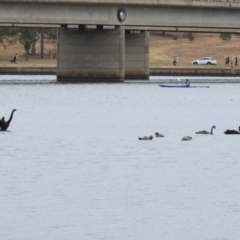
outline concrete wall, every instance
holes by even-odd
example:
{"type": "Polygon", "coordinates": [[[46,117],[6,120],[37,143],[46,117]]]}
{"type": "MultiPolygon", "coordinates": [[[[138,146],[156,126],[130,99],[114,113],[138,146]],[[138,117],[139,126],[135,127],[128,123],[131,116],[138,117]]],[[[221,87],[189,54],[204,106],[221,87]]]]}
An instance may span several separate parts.
{"type": "Polygon", "coordinates": [[[126,32],[125,39],[125,78],[128,79],[149,79],[149,32],[145,31],[144,32],[138,33],[130,33],[126,32]]]}
{"type": "MultiPolygon", "coordinates": [[[[150,71],[152,76],[200,76],[240,76],[240,70],[239,68],[221,67],[210,67],[208,66],[204,68],[192,67],[167,67],[155,68],[151,68],[150,71]]],[[[178,81],[176,77],[175,82],[178,81]]],[[[226,81],[226,79],[223,80],[226,81]]]]}
{"type": "Polygon", "coordinates": [[[92,82],[115,82],[124,81],[125,75],[125,31],[121,28],[109,30],[69,30],[60,28],[58,32],[58,48],[57,81],[67,81],[92,82]]]}

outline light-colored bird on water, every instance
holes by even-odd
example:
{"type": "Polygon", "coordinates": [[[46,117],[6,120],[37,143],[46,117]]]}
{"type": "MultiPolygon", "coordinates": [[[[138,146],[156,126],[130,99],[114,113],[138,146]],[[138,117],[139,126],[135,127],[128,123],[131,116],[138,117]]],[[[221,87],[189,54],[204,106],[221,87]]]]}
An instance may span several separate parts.
{"type": "Polygon", "coordinates": [[[188,136],[186,136],[182,138],[181,141],[188,141],[192,139],[192,137],[188,136]]]}

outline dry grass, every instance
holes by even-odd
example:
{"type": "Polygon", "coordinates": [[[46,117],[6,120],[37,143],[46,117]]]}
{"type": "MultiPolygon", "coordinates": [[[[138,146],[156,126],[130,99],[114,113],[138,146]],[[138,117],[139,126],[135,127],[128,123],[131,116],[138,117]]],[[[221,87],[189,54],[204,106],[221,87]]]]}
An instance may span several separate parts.
{"type": "MultiPolygon", "coordinates": [[[[0,48],[0,67],[10,67],[14,66],[22,67],[26,66],[27,67],[39,67],[37,66],[46,67],[56,67],[56,59],[50,59],[49,54],[48,55],[49,51],[50,50],[54,48],[54,44],[53,44],[49,41],[46,40],[44,44],[45,50],[45,54],[44,59],[40,59],[40,55],[39,54],[31,56],[29,56],[29,60],[25,62],[24,50],[23,46],[20,44],[18,44],[11,46],[7,49],[4,49],[1,45],[0,48]],[[17,52],[19,56],[18,60],[18,64],[12,63],[10,63],[10,61],[17,52]]],[[[36,48],[38,53],[39,51],[40,53],[40,43],[37,43],[36,48]]]]}
{"type": "Polygon", "coordinates": [[[150,39],[150,66],[153,67],[169,66],[173,66],[173,56],[175,55],[179,57],[179,66],[192,66],[191,64],[193,60],[206,56],[210,56],[216,58],[218,62],[218,67],[224,67],[225,58],[228,56],[238,56],[240,52],[240,45],[239,47],[240,38],[233,35],[231,41],[225,42],[219,38],[219,34],[201,33],[195,34],[195,38],[193,42],[190,42],[188,39],[184,38],[182,33],[173,33],[172,35],[168,34],[163,35],[162,33],[152,33],[150,39]],[[178,36],[177,40],[172,39],[174,35],[178,36]]]}
{"type": "MultiPolygon", "coordinates": [[[[205,33],[207,34],[199,33],[195,34],[195,40],[190,43],[188,39],[184,38],[182,33],[163,34],[161,33],[153,32],[150,36],[150,67],[154,67],[173,66],[173,56],[175,55],[179,57],[179,65],[191,67],[191,62],[196,59],[200,58],[204,56],[211,56],[216,58],[218,62],[217,67],[223,67],[226,56],[231,56],[236,57],[240,52],[240,38],[233,35],[231,41],[225,42],[220,39],[219,34],[215,34],[205,33]],[[173,40],[173,36],[178,36],[177,40],[173,40]]],[[[17,44],[6,50],[2,47],[0,47],[0,67],[4,67],[15,66],[15,64],[9,62],[13,57],[16,52],[19,56],[18,66],[21,67],[26,66],[31,67],[35,67],[39,66],[43,67],[47,66],[52,67],[56,67],[56,59],[50,59],[48,54],[46,54],[44,59],[40,59],[39,55],[34,56],[30,56],[29,61],[25,62],[23,46],[19,44],[17,44]]],[[[52,43],[46,40],[45,45],[45,53],[48,53],[48,51],[54,47],[52,43]]],[[[37,49],[39,53],[40,47],[38,42],[37,49]]]]}

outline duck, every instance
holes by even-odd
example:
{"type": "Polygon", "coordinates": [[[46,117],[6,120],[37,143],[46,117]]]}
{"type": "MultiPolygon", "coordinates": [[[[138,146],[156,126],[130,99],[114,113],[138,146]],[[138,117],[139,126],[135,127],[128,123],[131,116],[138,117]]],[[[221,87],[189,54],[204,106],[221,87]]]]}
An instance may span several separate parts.
{"type": "Polygon", "coordinates": [[[192,137],[190,136],[185,136],[180,140],[183,141],[188,141],[192,139],[192,137]]]}
{"type": "Polygon", "coordinates": [[[157,132],[155,132],[155,136],[158,137],[163,137],[165,136],[157,132]]]}
{"type": "Polygon", "coordinates": [[[239,131],[235,130],[227,130],[223,133],[228,134],[230,134],[228,135],[233,134],[240,134],[240,125],[238,129],[239,129],[239,131]]]}
{"type": "Polygon", "coordinates": [[[196,132],[196,134],[211,134],[212,136],[213,132],[213,128],[216,129],[215,125],[214,127],[213,125],[210,132],[209,132],[205,130],[196,132]]]}
{"type": "Polygon", "coordinates": [[[152,140],[153,138],[153,136],[148,136],[150,137],[145,136],[141,138],[138,139],[141,140],[152,140]]]}
{"type": "Polygon", "coordinates": [[[3,116],[2,119],[0,121],[0,131],[6,131],[8,128],[12,120],[14,112],[17,110],[15,109],[13,109],[11,113],[10,117],[8,121],[5,121],[5,119],[3,116]]]}

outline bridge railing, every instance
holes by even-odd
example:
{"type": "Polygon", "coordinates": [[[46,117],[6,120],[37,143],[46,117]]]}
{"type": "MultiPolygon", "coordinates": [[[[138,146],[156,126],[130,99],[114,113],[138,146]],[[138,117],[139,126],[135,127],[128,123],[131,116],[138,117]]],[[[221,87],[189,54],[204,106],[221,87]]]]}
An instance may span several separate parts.
{"type": "Polygon", "coordinates": [[[189,1],[204,2],[236,2],[240,3],[240,0],[187,0],[185,1],[189,1]]]}

